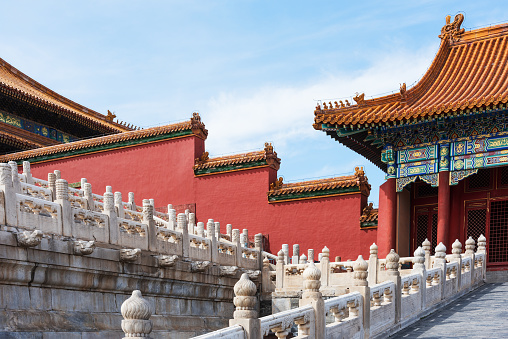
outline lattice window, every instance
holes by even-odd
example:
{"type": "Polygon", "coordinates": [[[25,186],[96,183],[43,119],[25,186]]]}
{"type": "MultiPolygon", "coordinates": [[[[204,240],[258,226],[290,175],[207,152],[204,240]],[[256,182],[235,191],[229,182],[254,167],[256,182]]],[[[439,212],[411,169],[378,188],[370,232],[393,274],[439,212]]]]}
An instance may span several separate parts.
{"type": "Polygon", "coordinates": [[[435,254],[435,248],[437,245],[437,237],[438,219],[438,215],[439,214],[435,213],[433,214],[432,215],[431,234],[431,254],[435,254]]]}
{"type": "Polygon", "coordinates": [[[474,174],[467,179],[467,187],[468,191],[475,190],[490,189],[491,187],[491,170],[489,169],[480,169],[479,168],[478,173],[474,174]]]}
{"type": "Polygon", "coordinates": [[[508,201],[495,201],[491,202],[490,217],[490,223],[488,245],[488,252],[489,262],[502,263],[508,262],[508,201]]]}
{"type": "Polygon", "coordinates": [[[432,187],[431,185],[422,183],[415,186],[417,187],[416,190],[417,190],[416,197],[419,198],[434,196],[437,196],[438,194],[438,187],[432,187]]]}
{"type": "Polygon", "coordinates": [[[487,209],[472,209],[467,211],[467,238],[472,237],[476,242],[480,235],[486,235],[485,231],[487,215],[487,209]]]}
{"type": "Polygon", "coordinates": [[[428,236],[428,215],[426,214],[419,214],[418,216],[417,214],[416,227],[416,247],[421,246],[423,242],[428,236]]]}
{"type": "Polygon", "coordinates": [[[502,186],[508,186],[508,166],[504,166],[500,168],[499,169],[500,174],[499,179],[499,185],[502,186]]]}

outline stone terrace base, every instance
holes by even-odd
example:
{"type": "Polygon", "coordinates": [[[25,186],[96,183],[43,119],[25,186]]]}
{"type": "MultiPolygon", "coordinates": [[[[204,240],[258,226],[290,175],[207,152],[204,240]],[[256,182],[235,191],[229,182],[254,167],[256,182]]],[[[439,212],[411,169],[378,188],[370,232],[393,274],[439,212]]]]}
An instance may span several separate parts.
{"type": "Polygon", "coordinates": [[[218,266],[212,265],[199,272],[193,272],[192,262],[179,261],[173,267],[165,268],[158,267],[153,253],[144,251],[136,263],[124,263],[119,260],[119,248],[106,244],[99,244],[92,254],[85,256],[74,255],[72,239],[54,235],[45,235],[40,244],[32,248],[21,248],[16,241],[15,234],[22,230],[0,225],[0,339],[97,339],[122,338],[120,307],[135,289],[139,289],[154,308],[151,319],[154,323],[153,338],[187,338],[228,326],[228,321],[233,315],[233,287],[238,278],[221,276],[218,266]]]}
{"type": "Polygon", "coordinates": [[[506,325],[506,315],[508,312],[508,283],[501,284],[486,284],[446,306],[441,310],[415,323],[409,327],[393,335],[391,338],[502,338],[508,338],[508,328],[506,325]]]}
{"type": "Polygon", "coordinates": [[[489,283],[501,283],[508,282],[508,269],[504,270],[488,271],[486,273],[486,282],[489,283]]]}

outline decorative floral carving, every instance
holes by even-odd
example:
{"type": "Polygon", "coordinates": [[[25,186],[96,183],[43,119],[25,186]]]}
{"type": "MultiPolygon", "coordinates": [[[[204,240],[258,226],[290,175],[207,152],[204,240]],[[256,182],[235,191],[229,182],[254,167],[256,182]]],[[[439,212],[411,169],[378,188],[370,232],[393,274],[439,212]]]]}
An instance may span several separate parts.
{"type": "Polygon", "coordinates": [[[319,292],[319,289],[321,285],[320,279],[321,277],[321,272],[315,265],[313,261],[310,261],[303,273],[303,275],[304,283],[303,283],[305,291],[310,292],[319,292]]]}
{"type": "Polygon", "coordinates": [[[93,241],[76,240],[75,242],[74,240],[74,254],[79,255],[87,255],[92,254],[95,248],[95,241],[91,240],[93,241]]]}
{"type": "Polygon", "coordinates": [[[28,231],[25,231],[21,233],[17,233],[17,237],[18,245],[22,247],[34,247],[40,244],[42,240],[43,234],[43,232],[39,230],[36,230],[32,232],[28,231]]]}

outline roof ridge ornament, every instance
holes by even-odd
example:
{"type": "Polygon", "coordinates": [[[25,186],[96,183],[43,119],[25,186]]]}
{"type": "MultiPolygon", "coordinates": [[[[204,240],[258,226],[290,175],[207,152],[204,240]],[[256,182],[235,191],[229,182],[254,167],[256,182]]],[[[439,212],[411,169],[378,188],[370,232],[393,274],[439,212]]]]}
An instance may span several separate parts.
{"type": "Polygon", "coordinates": [[[407,90],[406,87],[406,83],[402,83],[401,85],[400,83],[400,90],[401,100],[404,101],[406,100],[406,94],[407,90]]]}
{"type": "Polygon", "coordinates": [[[441,33],[438,37],[443,40],[448,39],[450,43],[456,42],[460,40],[461,36],[465,31],[465,29],[460,27],[464,19],[464,14],[460,13],[454,16],[454,21],[450,23],[451,15],[446,16],[446,24],[441,28],[441,33]]]}
{"type": "Polygon", "coordinates": [[[365,103],[365,98],[364,100],[365,95],[364,93],[358,94],[360,93],[356,92],[356,96],[354,97],[353,98],[355,102],[359,105],[364,105],[365,103]]]}
{"type": "Polygon", "coordinates": [[[274,190],[279,189],[282,187],[283,183],[283,178],[281,177],[279,177],[279,179],[275,181],[276,182],[270,184],[270,190],[274,190]]]}

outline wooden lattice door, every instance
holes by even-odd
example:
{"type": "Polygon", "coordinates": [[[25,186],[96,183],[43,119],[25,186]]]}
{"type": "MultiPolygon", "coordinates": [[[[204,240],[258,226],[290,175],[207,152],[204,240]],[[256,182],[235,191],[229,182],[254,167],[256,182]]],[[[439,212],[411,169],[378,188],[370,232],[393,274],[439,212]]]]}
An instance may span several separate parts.
{"type": "Polygon", "coordinates": [[[487,251],[488,249],[488,263],[495,265],[508,265],[508,200],[492,200],[490,203],[489,231],[487,236],[488,244],[487,251]]]}
{"type": "Polygon", "coordinates": [[[415,210],[415,230],[413,238],[416,241],[413,245],[414,249],[422,245],[423,240],[428,239],[431,243],[431,253],[434,254],[435,247],[437,246],[437,235],[438,213],[436,204],[429,206],[417,206],[415,210]]]}

